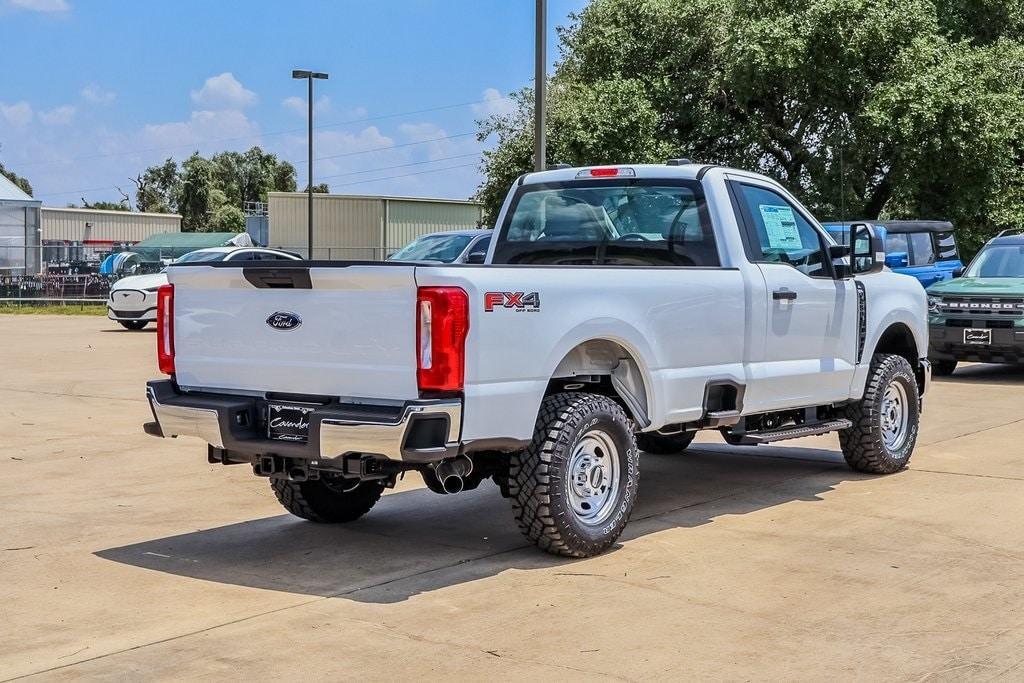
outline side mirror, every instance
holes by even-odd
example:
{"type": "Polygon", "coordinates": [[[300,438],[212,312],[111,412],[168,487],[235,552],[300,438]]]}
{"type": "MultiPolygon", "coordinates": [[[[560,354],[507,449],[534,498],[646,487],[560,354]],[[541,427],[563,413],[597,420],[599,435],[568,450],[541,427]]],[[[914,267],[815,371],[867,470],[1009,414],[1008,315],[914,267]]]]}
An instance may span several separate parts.
{"type": "Polygon", "coordinates": [[[884,243],[870,224],[864,223],[855,223],[850,226],[851,267],[854,275],[864,275],[877,273],[882,271],[885,265],[884,243]]]}
{"type": "Polygon", "coordinates": [[[484,264],[486,257],[486,253],[471,253],[466,257],[465,262],[467,264],[484,264]]]}
{"type": "Polygon", "coordinates": [[[959,266],[961,267],[955,268],[952,272],[952,278],[958,278],[962,277],[966,269],[964,266],[959,266]]]}
{"type": "Polygon", "coordinates": [[[909,255],[905,252],[895,252],[886,255],[885,261],[885,265],[891,268],[904,268],[909,266],[909,255]]]}

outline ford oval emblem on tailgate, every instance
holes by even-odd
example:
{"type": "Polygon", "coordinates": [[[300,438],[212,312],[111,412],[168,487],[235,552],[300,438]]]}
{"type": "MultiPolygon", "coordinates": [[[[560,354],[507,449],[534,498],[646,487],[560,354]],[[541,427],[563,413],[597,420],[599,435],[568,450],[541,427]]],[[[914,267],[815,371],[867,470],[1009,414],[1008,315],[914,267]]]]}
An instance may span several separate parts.
{"type": "Polygon", "coordinates": [[[269,316],[266,320],[267,325],[274,329],[286,331],[295,329],[302,325],[302,320],[297,314],[289,312],[275,312],[269,316]]]}

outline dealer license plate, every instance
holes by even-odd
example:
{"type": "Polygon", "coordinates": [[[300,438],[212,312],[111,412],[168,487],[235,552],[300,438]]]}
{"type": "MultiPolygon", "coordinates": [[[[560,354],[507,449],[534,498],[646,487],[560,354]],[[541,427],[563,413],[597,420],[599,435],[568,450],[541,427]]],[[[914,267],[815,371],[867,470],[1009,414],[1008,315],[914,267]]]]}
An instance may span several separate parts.
{"type": "Polygon", "coordinates": [[[267,410],[267,422],[268,438],[276,440],[300,442],[308,441],[309,423],[309,417],[315,408],[315,406],[295,404],[268,403],[267,410]]]}
{"type": "Polygon", "coordinates": [[[964,331],[964,345],[987,346],[992,344],[992,329],[965,328],[964,331]]]}

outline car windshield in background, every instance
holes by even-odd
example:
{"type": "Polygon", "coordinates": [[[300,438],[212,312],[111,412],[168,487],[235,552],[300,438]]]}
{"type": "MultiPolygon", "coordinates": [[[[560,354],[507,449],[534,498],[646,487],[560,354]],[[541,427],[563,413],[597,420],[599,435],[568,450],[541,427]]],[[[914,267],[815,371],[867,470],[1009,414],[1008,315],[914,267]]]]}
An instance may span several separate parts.
{"type": "Polygon", "coordinates": [[[438,261],[448,263],[454,262],[465,249],[473,237],[469,235],[428,235],[415,240],[392,255],[388,260],[395,261],[438,261]]]}
{"type": "Polygon", "coordinates": [[[995,245],[984,248],[971,264],[965,274],[966,277],[987,278],[1024,278],[1024,245],[995,245]]]}
{"type": "Polygon", "coordinates": [[[230,252],[210,252],[196,251],[184,255],[175,261],[175,263],[198,262],[211,262],[224,260],[230,252]]]}
{"type": "Polygon", "coordinates": [[[658,266],[717,266],[719,258],[699,183],[689,181],[675,182],[634,180],[623,184],[573,182],[523,188],[515,199],[504,223],[494,258],[494,263],[658,266]]]}

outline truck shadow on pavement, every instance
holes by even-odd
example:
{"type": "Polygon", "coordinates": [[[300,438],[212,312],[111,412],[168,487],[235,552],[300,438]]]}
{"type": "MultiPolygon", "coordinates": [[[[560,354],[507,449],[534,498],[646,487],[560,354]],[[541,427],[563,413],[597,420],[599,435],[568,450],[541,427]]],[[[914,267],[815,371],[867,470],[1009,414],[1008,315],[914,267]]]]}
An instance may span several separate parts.
{"type": "Polygon", "coordinates": [[[990,364],[971,364],[958,367],[953,375],[945,377],[937,377],[934,381],[942,383],[978,384],[1013,385],[1024,385],[1024,365],[990,364]]]}
{"type": "MultiPolygon", "coordinates": [[[[99,551],[98,557],[142,568],[208,581],[301,594],[346,598],[362,602],[395,603],[422,593],[499,574],[504,571],[563,566],[570,571],[584,571],[586,560],[571,560],[543,554],[525,541],[514,523],[510,505],[489,481],[476,490],[443,497],[423,489],[387,494],[367,517],[347,525],[316,525],[285,514],[99,551]]],[[[643,455],[641,462],[641,484],[639,502],[619,544],[608,552],[628,552],[629,540],[668,529],[698,527],[725,516],[746,514],[794,501],[817,501],[841,482],[869,479],[847,469],[838,452],[792,447],[728,447],[716,444],[694,444],[686,454],[670,456],[643,455]]]]}

